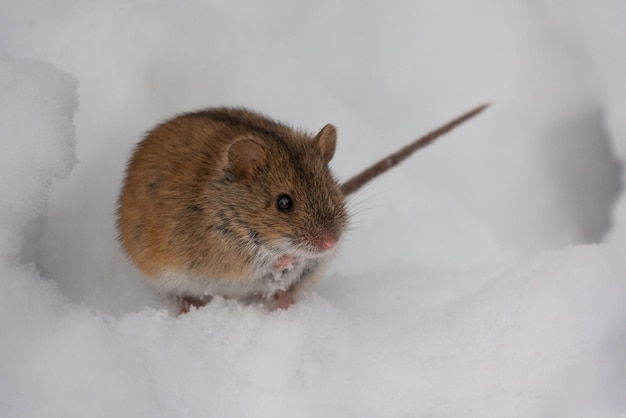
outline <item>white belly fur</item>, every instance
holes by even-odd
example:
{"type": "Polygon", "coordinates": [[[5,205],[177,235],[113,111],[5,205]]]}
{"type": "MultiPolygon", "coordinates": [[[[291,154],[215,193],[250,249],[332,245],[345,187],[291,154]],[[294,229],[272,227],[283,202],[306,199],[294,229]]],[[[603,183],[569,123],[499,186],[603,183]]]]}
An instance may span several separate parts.
{"type": "Polygon", "coordinates": [[[295,284],[318,275],[328,263],[328,256],[315,259],[298,259],[291,268],[281,271],[275,271],[267,264],[257,270],[258,274],[248,279],[232,279],[203,276],[193,276],[183,272],[165,272],[153,280],[158,290],[164,293],[200,298],[205,298],[209,296],[220,296],[230,298],[243,298],[251,296],[260,296],[268,298],[280,291],[284,291],[290,288],[295,284]]]}

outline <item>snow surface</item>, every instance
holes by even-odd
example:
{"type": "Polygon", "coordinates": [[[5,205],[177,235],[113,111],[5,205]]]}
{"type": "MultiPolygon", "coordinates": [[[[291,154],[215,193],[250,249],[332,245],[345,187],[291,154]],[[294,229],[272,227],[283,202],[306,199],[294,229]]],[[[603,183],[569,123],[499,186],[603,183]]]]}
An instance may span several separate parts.
{"type": "Polygon", "coordinates": [[[316,1],[77,1],[5,0],[0,15],[0,327],[0,416],[5,417],[505,417],[626,417],[626,200],[622,192],[626,151],[626,28],[626,3],[617,0],[575,1],[554,0],[399,2],[316,1]],[[152,290],[127,261],[116,243],[113,214],[126,159],[145,130],[174,113],[216,105],[244,105],[313,131],[332,121],[339,129],[339,144],[332,168],[343,179],[416,136],[487,100],[494,107],[352,197],[353,225],[330,272],[289,310],[276,312],[219,299],[178,319],[169,314],[167,302],[152,290]]]}

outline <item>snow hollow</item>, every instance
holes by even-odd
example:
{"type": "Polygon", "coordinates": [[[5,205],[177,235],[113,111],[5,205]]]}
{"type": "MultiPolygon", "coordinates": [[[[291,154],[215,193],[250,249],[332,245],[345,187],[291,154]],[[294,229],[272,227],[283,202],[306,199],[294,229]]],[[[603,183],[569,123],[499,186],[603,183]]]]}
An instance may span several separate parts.
{"type": "Polygon", "coordinates": [[[622,192],[626,146],[626,51],[625,4],[611,0],[569,2],[556,0],[406,2],[198,1],[7,1],[3,3],[0,27],[0,417],[35,417],[621,417],[626,416],[626,261],[626,201],[622,192]],[[492,108],[367,187],[350,201],[352,227],[329,273],[288,311],[269,312],[260,306],[219,299],[178,319],[124,257],[116,241],[114,210],[127,158],[146,130],[178,112],[219,105],[246,106],[313,132],[332,121],[339,129],[338,150],[331,167],[342,180],[417,136],[484,101],[492,101],[492,108]]]}

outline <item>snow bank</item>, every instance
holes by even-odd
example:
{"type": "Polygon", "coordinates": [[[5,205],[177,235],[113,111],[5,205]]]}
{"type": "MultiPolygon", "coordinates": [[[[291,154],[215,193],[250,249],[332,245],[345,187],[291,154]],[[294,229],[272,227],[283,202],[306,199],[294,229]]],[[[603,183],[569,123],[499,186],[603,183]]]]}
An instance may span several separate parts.
{"type": "Polygon", "coordinates": [[[15,260],[22,250],[27,261],[32,261],[32,246],[41,230],[41,219],[45,212],[48,190],[53,179],[68,174],[74,161],[72,117],[77,105],[75,80],[46,64],[13,59],[0,54],[0,105],[1,111],[0,136],[2,140],[2,152],[0,156],[0,175],[2,190],[2,199],[0,209],[0,228],[3,238],[0,248],[0,256],[6,260],[15,260]]]}
{"type": "Polygon", "coordinates": [[[1,54],[0,61],[0,135],[2,139],[2,152],[0,156],[0,188],[2,198],[0,202],[0,282],[3,290],[0,295],[2,309],[0,329],[4,341],[0,348],[1,367],[0,380],[3,389],[0,402],[3,412],[17,412],[11,407],[26,388],[19,379],[20,369],[12,369],[24,365],[33,349],[38,351],[45,340],[37,341],[48,327],[56,325],[54,318],[47,317],[51,312],[66,311],[68,307],[52,282],[40,278],[33,263],[35,246],[41,233],[45,216],[48,190],[54,178],[67,175],[75,161],[73,150],[74,134],[72,118],[77,106],[77,80],[47,64],[39,62],[19,60],[1,54]]]}
{"type": "Polygon", "coordinates": [[[249,2],[171,4],[167,2],[50,2],[34,0],[14,3],[0,17],[0,48],[30,61],[3,56],[0,61],[0,286],[0,413],[12,417],[157,416],[446,417],[525,416],[610,417],[626,414],[626,348],[623,265],[626,216],[623,196],[607,244],[570,246],[566,244],[601,241],[610,225],[608,215],[619,188],[620,166],[612,152],[624,157],[623,49],[620,7],[616,2],[566,4],[562,2],[498,2],[384,5],[323,1],[315,3],[249,2]],[[174,112],[218,104],[247,105],[313,130],[330,121],[341,127],[335,170],[343,178],[420,133],[487,98],[497,103],[490,111],[352,198],[353,227],[328,275],[290,310],[268,313],[263,307],[219,299],[179,319],[169,316],[167,303],[150,289],[120,251],[115,240],[113,211],[125,160],[144,130],[174,112]],[[526,250],[541,254],[528,260],[519,255],[526,250]],[[73,78],[41,60],[71,73],[73,78]]]}
{"type": "MultiPolygon", "coordinates": [[[[623,81],[626,70],[626,51],[622,42],[617,41],[623,36],[621,21],[626,12],[626,4],[619,2],[603,1],[598,3],[582,2],[574,7],[562,7],[561,2],[544,2],[542,6],[554,30],[567,46],[576,45],[588,66],[594,69],[594,82],[597,87],[597,94],[601,102],[603,124],[609,136],[612,150],[619,156],[622,163],[626,160],[626,119],[624,115],[626,111],[626,86],[623,81]],[[612,13],[598,13],[598,9],[610,8],[612,13]]],[[[626,273],[626,264],[622,256],[626,251],[626,198],[623,193],[613,212],[613,221],[614,227],[610,235],[611,246],[617,263],[621,265],[624,273],[626,273]]],[[[626,184],[626,170],[621,171],[621,185],[626,184]]]]}

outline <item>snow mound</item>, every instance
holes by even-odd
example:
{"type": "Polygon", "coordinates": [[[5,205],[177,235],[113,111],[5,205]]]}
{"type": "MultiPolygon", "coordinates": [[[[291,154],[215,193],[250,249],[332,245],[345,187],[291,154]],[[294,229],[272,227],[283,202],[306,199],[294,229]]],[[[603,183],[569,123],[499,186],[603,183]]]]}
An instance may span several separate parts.
{"type": "Polygon", "coordinates": [[[72,120],[77,104],[77,84],[75,79],[53,68],[48,64],[19,60],[0,55],[0,109],[0,135],[3,151],[0,155],[0,174],[2,193],[0,205],[0,228],[3,238],[0,248],[0,256],[7,260],[14,260],[20,251],[27,260],[32,261],[32,249],[28,244],[34,242],[32,234],[41,233],[41,221],[46,209],[47,193],[53,179],[68,174],[75,161],[73,150],[74,134],[72,120]]]}

